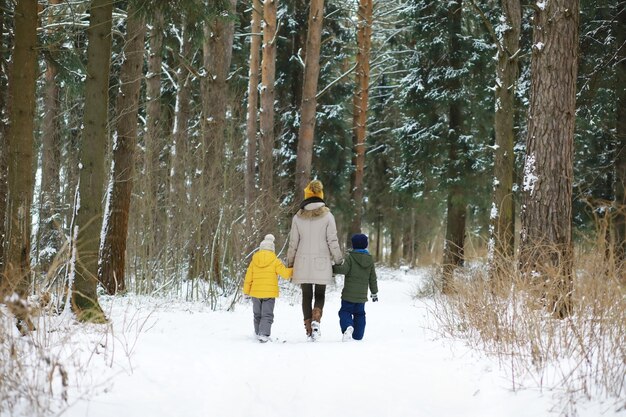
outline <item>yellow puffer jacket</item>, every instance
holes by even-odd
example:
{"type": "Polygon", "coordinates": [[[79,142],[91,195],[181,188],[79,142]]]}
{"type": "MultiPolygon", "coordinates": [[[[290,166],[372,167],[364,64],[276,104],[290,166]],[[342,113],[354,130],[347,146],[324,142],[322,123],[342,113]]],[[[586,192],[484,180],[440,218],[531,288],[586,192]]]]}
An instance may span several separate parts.
{"type": "Polygon", "coordinates": [[[243,288],[243,293],[256,298],[277,298],[279,294],[278,281],[278,275],[285,279],[291,279],[293,269],[285,267],[283,263],[279,260],[274,252],[267,250],[260,250],[252,256],[252,260],[247,270],[243,288]]]}

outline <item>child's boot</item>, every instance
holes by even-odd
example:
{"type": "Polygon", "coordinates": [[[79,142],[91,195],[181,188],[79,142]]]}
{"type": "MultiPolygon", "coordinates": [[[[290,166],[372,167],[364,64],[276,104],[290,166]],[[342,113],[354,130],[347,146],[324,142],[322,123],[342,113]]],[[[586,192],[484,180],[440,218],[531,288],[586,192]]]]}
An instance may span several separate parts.
{"type": "Polygon", "coordinates": [[[352,341],[353,339],[352,335],[354,331],[354,329],[352,326],[348,326],[344,333],[343,334],[342,341],[345,342],[352,341]]]}
{"type": "Polygon", "coordinates": [[[313,340],[313,341],[317,341],[321,336],[321,330],[320,325],[322,314],[322,309],[318,308],[314,308],[312,312],[312,320],[311,325],[312,331],[311,336],[313,340]]]}

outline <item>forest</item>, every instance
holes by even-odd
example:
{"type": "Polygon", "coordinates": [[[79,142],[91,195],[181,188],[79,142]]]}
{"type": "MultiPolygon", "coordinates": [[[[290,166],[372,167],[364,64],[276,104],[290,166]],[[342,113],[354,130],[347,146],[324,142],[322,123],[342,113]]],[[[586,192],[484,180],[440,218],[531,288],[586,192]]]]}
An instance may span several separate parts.
{"type": "Polygon", "coordinates": [[[522,343],[519,335],[510,300],[524,304],[525,312],[542,311],[539,329],[572,327],[571,343],[586,352],[589,337],[602,346],[588,362],[590,375],[601,367],[609,396],[623,396],[625,318],[626,232],[626,2],[622,0],[170,0],[0,0],[0,315],[13,324],[1,328],[3,334],[36,332],[38,313],[71,311],[78,322],[106,324],[109,319],[99,299],[130,294],[204,302],[212,309],[223,309],[223,298],[238,299],[249,258],[267,232],[277,236],[276,252],[284,253],[291,220],[311,179],[323,182],[326,202],[335,215],[341,243],[348,249],[352,233],[366,233],[376,263],[395,268],[429,268],[433,296],[446,300],[442,317],[468,326],[485,345],[521,348],[532,361],[555,347],[522,343]]]}

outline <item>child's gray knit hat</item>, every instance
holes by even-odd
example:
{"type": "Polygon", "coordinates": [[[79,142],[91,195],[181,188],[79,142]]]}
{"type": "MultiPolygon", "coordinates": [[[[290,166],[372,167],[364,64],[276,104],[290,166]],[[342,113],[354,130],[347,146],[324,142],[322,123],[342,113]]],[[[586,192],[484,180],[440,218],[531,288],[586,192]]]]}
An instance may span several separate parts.
{"type": "Polygon", "coordinates": [[[264,239],[261,243],[259,247],[260,250],[268,250],[274,252],[275,250],[275,246],[274,242],[275,238],[272,234],[267,234],[264,239]]]}

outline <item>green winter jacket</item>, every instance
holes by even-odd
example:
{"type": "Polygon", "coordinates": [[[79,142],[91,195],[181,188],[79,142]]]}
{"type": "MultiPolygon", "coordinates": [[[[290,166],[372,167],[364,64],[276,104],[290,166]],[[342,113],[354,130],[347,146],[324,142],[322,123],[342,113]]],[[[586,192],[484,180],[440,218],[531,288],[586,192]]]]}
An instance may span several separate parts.
{"type": "Polygon", "coordinates": [[[333,265],[333,272],[339,274],[345,274],[345,279],[344,286],[341,299],[353,303],[362,303],[367,302],[368,286],[371,294],[378,294],[377,279],[373,259],[370,254],[354,252],[349,252],[342,265],[333,265]]]}

